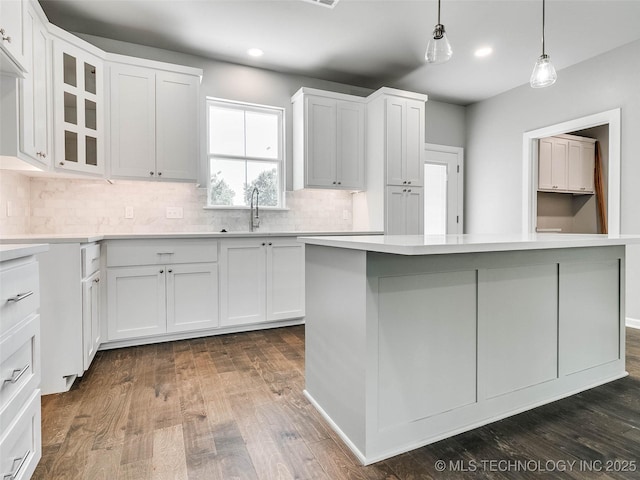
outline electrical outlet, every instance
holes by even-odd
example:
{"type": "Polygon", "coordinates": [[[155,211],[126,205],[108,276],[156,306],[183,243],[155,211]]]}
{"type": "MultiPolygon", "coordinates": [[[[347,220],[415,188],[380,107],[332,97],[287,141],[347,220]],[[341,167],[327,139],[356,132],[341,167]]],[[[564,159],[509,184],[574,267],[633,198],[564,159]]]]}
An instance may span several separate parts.
{"type": "Polygon", "coordinates": [[[183,218],[183,208],[181,207],[166,207],[166,218],[169,219],[179,219],[183,218]]]}
{"type": "Polygon", "coordinates": [[[125,219],[133,219],[134,217],[134,210],[132,206],[126,206],[125,209],[125,219]]]}

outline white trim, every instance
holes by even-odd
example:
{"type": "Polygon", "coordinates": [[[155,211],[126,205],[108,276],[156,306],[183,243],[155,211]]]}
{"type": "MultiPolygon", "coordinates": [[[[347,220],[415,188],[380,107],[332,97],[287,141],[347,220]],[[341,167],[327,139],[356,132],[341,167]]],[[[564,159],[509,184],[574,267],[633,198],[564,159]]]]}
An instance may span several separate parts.
{"type": "Polygon", "coordinates": [[[535,233],[536,205],[535,201],[537,178],[537,172],[535,168],[537,153],[537,139],[603,125],[609,125],[609,151],[607,212],[608,222],[608,234],[620,235],[620,173],[621,167],[620,130],[620,108],[610,110],[523,133],[523,147],[522,154],[523,162],[522,185],[522,233],[535,233]]]}
{"type": "Polygon", "coordinates": [[[640,319],[630,318],[632,317],[626,317],[626,321],[625,323],[626,327],[634,328],[636,329],[640,329],[640,319]]]}
{"type": "Polygon", "coordinates": [[[458,194],[457,203],[457,214],[459,218],[457,234],[462,234],[464,229],[464,170],[465,172],[464,163],[464,148],[430,143],[424,143],[425,151],[443,152],[446,153],[452,153],[457,155],[457,166],[460,168],[457,176],[457,190],[458,194]]]}

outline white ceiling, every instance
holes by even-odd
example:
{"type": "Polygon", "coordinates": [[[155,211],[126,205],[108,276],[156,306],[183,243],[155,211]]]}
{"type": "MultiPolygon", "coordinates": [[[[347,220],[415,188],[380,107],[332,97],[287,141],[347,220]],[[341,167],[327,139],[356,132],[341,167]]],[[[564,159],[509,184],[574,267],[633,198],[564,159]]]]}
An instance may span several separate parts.
{"type": "MultiPolygon", "coordinates": [[[[541,18],[542,0],[442,0],[442,20],[454,51],[454,57],[447,64],[429,65],[424,64],[424,51],[437,17],[437,0],[342,0],[332,9],[299,0],[39,0],[51,22],[67,30],[270,69],[372,88],[387,86],[426,93],[432,98],[464,105],[484,99],[528,82],[535,61],[541,52],[541,18]],[[474,58],[474,49],[486,45],[493,47],[494,53],[487,59],[474,58]],[[266,53],[259,59],[248,58],[246,49],[259,47],[266,53]]],[[[640,0],[547,0],[546,50],[558,70],[640,38],[640,0]]]]}

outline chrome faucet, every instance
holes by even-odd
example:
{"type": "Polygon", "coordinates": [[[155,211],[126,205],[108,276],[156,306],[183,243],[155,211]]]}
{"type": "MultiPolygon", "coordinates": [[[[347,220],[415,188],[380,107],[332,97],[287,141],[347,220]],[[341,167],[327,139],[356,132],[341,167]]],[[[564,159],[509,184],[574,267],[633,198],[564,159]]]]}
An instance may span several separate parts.
{"type": "Polygon", "coordinates": [[[250,209],[250,218],[249,227],[251,232],[258,228],[260,224],[258,202],[259,204],[259,192],[257,188],[258,187],[254,187],[251,194],[250,209]],[[255,195],[255,216],[254,213],[254,193],[255,195]]]}

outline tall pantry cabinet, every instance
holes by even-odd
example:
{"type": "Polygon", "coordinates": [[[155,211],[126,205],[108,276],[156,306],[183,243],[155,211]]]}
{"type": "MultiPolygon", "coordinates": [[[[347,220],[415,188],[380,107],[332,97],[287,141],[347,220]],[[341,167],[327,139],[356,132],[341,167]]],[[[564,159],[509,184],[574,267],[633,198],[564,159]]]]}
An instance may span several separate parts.
{"type": "Polygon", "coordinates": [[[367,162],[367,189],[364,202],[354,201],[354,217],[368,218],[368,225],[362,225],[371,230],[384,230],[386,234],[419,234],[423,232],[424,202],[423,182],[425,129],[425,109],[426,95],[383,87],[367,98],[367,133],[366,138],[367,162]]]}

